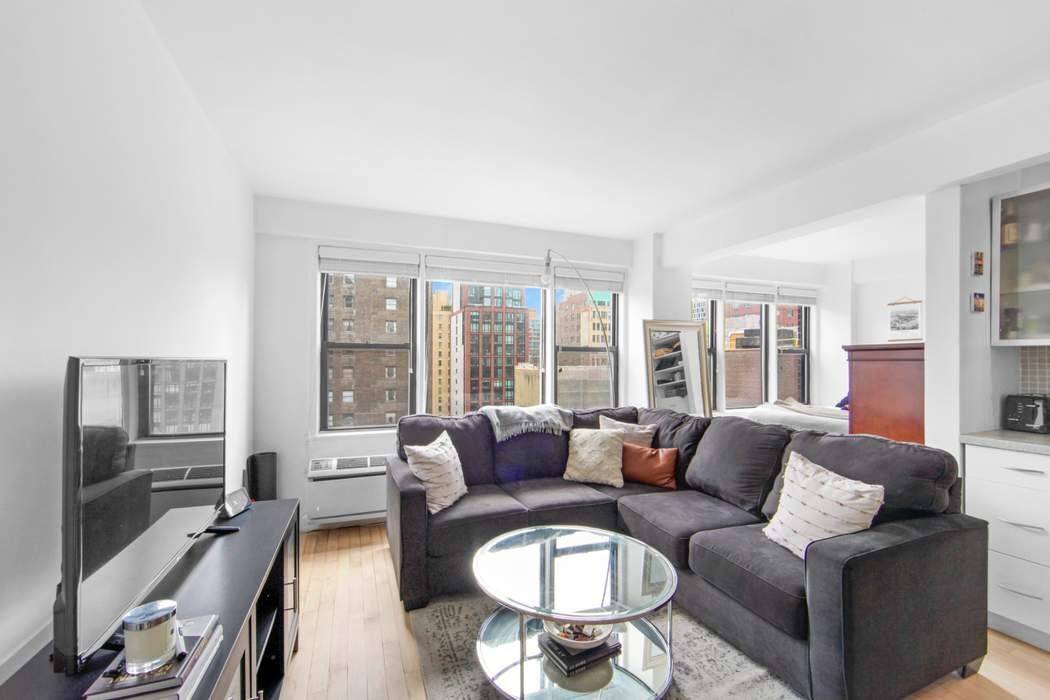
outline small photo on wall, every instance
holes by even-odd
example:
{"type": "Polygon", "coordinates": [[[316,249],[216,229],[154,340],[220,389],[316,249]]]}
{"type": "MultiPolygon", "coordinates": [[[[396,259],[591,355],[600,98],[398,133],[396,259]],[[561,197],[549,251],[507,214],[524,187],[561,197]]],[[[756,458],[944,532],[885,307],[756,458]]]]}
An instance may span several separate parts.
{"type": "Polygon", "coordinates": [[[984,276],[984,255],[983,251],[975,251],[972,255],[972,259],[973,263],[972,268],[972,272],[973,276],[984,276]]]}
{"type": "Polygon", "coordinates": [[[922,302],[918,300],[908,299],[902,299],[888,304],[888,341],[915,341],[923,339],[922,302]]]}
{"type": "Polygon", "coordinates": [[[986,304],[985,293],[972,293],[971,304],[971,310],[975,313],[984,313],[986,309],[986,304]]]}

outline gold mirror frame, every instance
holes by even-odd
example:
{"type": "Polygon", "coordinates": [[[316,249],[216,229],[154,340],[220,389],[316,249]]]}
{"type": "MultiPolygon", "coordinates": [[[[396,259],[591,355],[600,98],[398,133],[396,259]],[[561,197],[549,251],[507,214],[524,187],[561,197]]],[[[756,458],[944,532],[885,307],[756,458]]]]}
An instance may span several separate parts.
{"type": "Polygon", "coordinates": [[[655,362],[673,353],[666,353],[654,359],[653,333],[679,333],[679,349],[682,359],[680,365],[683,377],[678,380],[687,390],[686,397],[694,397],[694,392],[699,388],[699,397],[697,402],[687,400],[688,405],[686,412],[708,417],[712,417],[714,407],[710,382],[710,370],[709,349],[707,345],[707,322],[643,320],[649,405],[653,408],[668,407],[660,405],[657,395],[658,386],[656,372],[665,372],[678,367],[674,366],[658,368],[655,362]],[[695,359],[691,348],[686,348],[692,343],[682,343],[681,338],[693,338],[695,333],[696,341],[695,359]],[[697,383],[695,374],[700,375],[697,383]],[[691,410],[695,404],[696,410],[691,410]]]}

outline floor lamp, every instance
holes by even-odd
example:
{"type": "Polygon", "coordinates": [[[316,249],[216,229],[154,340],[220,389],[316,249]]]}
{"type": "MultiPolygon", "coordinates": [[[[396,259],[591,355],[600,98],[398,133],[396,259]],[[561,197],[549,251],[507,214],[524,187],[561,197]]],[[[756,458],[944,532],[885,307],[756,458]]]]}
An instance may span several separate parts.
{"type": "MultiPolygon", "coordinates": [[[[554,283],[554,274],[552,264],[552,256],[556,256],[563,260],[573,272],[584,287],[588,298],[601,326],[602,336],[606,351],[609,377],[609,402],[613,405],[616,401],[616,396],[614,359],[606,322],[586,280],[572,261],[566,256],[558,251],[548,248],[545,255],[544,270],[541,280],[544,286],[549,287],[554,283]]],[[[610,306],[610,314],[612,310],[610,306]]]]}

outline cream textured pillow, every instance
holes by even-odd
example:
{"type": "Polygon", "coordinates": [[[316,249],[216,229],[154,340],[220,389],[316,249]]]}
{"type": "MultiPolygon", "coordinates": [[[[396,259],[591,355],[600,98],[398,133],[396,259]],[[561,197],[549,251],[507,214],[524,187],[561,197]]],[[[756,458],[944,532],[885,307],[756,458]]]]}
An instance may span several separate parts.
{"type": "Polygon", "coordinates": [[[416,446],[404,445],[410,471],[423,483],[426,493],[427,508],[430,514],[434,514],[450,506],[467,493],[460,457],[446,430],[428,445],[416,446]]]}
{"type": "Polygon", "coordinates": [[[814,541],[868,529],[884,500],[884,487],[845,478],[812,462],[797,452],[792,452],[784,472],[784,482],[777,510],[763,532],[771,540],[783,546],[800,558],[804,558],[806,548],[814,541]]]}
{"type": "Polygon", "coordinates": [[[574,429],[570,433],[568,462],[563,478],[570,481],[610,485],[620,488],[624,483],[622,472],[622,456],[625,433],[619,430],[574,429]]]}
{"type": "Polygon", "coordinates": [[[651,447],[654,437],[656,429],[656,425],[644,425],[622,422],[600,414],[599,419],[599,427],[603,430],[622,430],[624,433],[624,442],[637,445],[644,447],[651,447]]]}

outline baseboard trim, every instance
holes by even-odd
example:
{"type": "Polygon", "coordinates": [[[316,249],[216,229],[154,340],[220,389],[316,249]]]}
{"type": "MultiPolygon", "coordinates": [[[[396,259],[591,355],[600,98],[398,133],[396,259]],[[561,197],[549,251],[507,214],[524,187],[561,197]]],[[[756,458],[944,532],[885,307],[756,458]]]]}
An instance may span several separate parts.
{"type": "Polygon", "coordinates": [[[1050,652],[1050,634],[1041,631],[989,611],[988,616],[988,626],[1007,635],[1050,652]]]}
{"type": "Polygon", "coordinates": [[[4,683],[20,668],[39,652],[52,638],[52,623],[50,619],[41,626],[39,630],[20,646],[0,661],[0,684],[4,683]]]}

